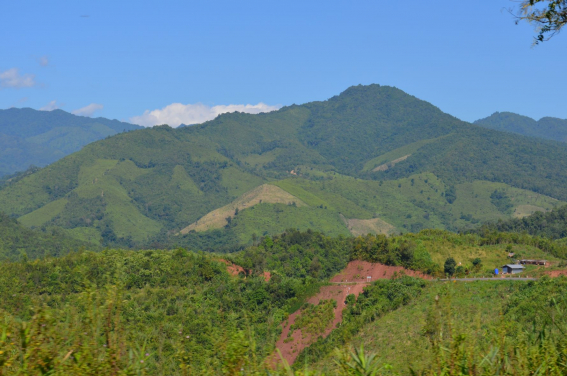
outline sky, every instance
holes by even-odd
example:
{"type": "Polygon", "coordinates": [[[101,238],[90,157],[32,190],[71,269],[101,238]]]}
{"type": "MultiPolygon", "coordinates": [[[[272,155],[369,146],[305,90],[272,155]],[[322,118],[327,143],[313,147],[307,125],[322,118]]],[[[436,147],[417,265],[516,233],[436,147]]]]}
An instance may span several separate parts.
{"type": "Polygon", "coordinates": [[[511,111],[537,119],[546,116],[567,118],[566,93],[567,32],[541,45],[532,47],[534,32],[532,25],[516,24],[508,9],[518,4],[510,0],[455,1],[451,0],[424,1],[420,0],[396,1],[373,0],[327,1],[132,1],[46,1],[4,0],[0,13],[0,109],[23,107],[46,110],[60,109],[80,115],[111,118],[147,126],[165,123],[172,125],[199,123],[226,111],[266,112],[288,105],[328,99],[353,85],[374,83],[395,86],[463,120],[473,121],[499,111],[511,111]]]}

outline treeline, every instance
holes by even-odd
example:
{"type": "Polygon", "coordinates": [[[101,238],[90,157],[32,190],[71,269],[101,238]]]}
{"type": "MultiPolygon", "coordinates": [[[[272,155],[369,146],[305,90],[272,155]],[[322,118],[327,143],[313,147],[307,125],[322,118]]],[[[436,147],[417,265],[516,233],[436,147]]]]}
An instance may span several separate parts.
{"type": "Polygon", "coordinates": [[[43,232],[31,230],[21,225],[14,219],[0,212],[0,262],[8,260],[13,261],[24,259],[33,259],[51,256],[62,256],[71,252],[76,251],[82,248],[88,247],[97,251],[100,247],[73,239],[65,235],[62,229],[50,229],[43,232]]]}
{"type": "Polygon", "coordinates": [[[516,218],[489,223],[485,224],[479,228],[476,232],[482,235],[495,231],[500,232],[507,232],[522,233],[554,239],[559,239],[567,237],[567,205],[566,205],[548,212],[537,212],[529,216],[522,218],[516,218]]]}

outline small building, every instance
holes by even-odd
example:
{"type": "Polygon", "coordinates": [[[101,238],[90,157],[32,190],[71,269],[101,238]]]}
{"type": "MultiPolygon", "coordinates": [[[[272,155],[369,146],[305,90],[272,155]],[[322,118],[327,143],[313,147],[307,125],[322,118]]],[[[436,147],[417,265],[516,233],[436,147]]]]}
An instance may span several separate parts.
{"type": "Polygon", "coordinates": [[[523,259],[525,260],[521,260],[520,263],[521,264],[525,265],[526,264],[537,265],[541,265],[545,266],[547,264],[547,260],[529,260],[523,259]]]}
{"type": "Polygon", "coordinates": [[[507,264],[502,267],[502,272],[505,274],[512,274],[521,273],[525,268],[523,265],[519,264],[507,264]]]}

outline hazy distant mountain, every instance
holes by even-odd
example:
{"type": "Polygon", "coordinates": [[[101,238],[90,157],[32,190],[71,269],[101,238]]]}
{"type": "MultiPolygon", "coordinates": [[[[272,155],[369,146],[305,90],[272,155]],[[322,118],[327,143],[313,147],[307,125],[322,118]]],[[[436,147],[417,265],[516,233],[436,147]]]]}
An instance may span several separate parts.
{"type": "Polygon", "coordinates": [[[473,123],[491,129],[515,133],[523,135],[558,141],[563,142],[567,142],[567,119],[562,119],[550,117],[546,117],[542,118],[538,121],[528,117],[509,112],[497,112],[488,117],[476,121],[473,123]]]}
{"type": "Polygon", "coordinates": [[[454,229],[474,226],[483,221],[525,216],[537,211],[546,211],[567,200],[567,145],[488,129],[461,121],[430,104],[392,87],[372,85],[351,87],[329,100],[285,107],[277,111],[255,115],[240,113],[224,114],[206,123],[177,129],[161,126],[124,133],[95,142],[39,171],[12,180],[0,189],[0,209],[30,227],[60,227],[69,235],[85,241],[123,246],[164,243],[198,249],[232,247],[249,243],[265,234],[278,234],[289,228],[318,230],[330,235],[404,232],[432,228],[454,229]]]}
{"type": "Polygon", "coordinates": [[[0,110],[0,176],[27,169],[31,165],[42,167],[78,150],[87,144],[118,133],[141,128],[140,126],[109,119],[77,116],[61,110],[47,111],[39,111],[29,108],[12,108],[5,110],[0,110]]]}

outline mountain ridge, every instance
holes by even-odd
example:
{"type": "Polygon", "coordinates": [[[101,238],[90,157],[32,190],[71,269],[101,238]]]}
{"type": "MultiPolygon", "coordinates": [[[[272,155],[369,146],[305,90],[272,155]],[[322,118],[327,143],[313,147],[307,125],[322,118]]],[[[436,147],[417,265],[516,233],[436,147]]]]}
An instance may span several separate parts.
{"type": "Polygon", "coordinates": [[[123,133],[95,142],[49,166],[5,185],[0,191],[0,209],[34,227],[58,226],[82,240],[99,238],[102,245],[138,246],[154,244],[207,248],[212,244],[247,245],[262,235],[280,233],[291,227],[304,230],[311,228],[333,235],[349,235],[348,224],[371,220],[386,228],[401,232],[414,232],[424,228],[455,229],[474,226],[481,221],[503,219],[532,210],[550,210],[567,200],[567,145],[487,129],[461,121],[430,104],[393,87],[370,85],[352,87],[327,101],[288,106],[273,112],[260,114],[228,113],[199,125],[174,129],[165,125],[123,133]],[[192,231],[182,236],[175,235],[182,229],[266,183],[275,185],[302,201],[306,206],[262,202],[231,215],[222,228],[202,232],[192,231]],[[386,163],[389,169],[372,170],[386,163]]]}
{"type": "Polygon", "coordinates": [[[43,167],[58,160],[63,157],[81,149],[86,144],[126,131],[143,128],[136,125],[99,117],[95,118],[74,115],[58,109],[51,111],[40,111],[29,108],[11,108],[0,111],[0,176],[26,170],[31,166],[43,167]]]}
{"type": "Polygon", "coordinates": [[[567,142],[567,119],[563,119],[552,117],[544,117],[536,121],[536,120],[529,117],[509,112],[494,112],[491,116],[481,119],[475,121],[474,124],[482,126],[491,129],[509,132],[534,137],[562,142],[567,142]]]}

